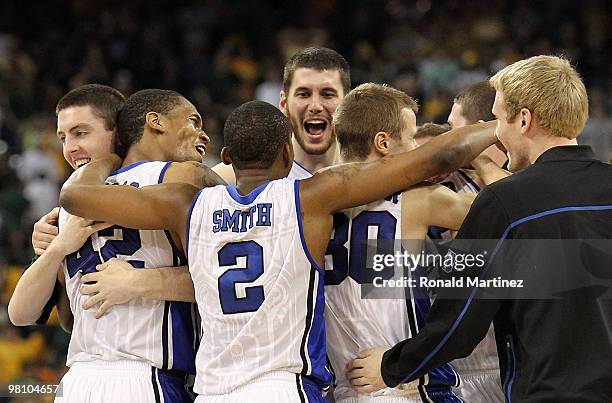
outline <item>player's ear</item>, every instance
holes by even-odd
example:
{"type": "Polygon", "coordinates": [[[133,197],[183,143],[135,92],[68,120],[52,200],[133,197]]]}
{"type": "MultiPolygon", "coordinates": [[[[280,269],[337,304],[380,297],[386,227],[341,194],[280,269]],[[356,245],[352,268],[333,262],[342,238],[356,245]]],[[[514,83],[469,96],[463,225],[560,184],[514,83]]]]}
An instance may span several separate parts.
{"type": "Polygon", "coordinates": [[[291,142],[290,142],[283,144],[282,152],[283,160],[286,168],[287,167],[291,165],[292,165],[294,158],[293,146],[291,142]]]}
{"type": "Polygon", "coordinates": [[[388,133],[384,132],[379,132],[374,135],[373,141],[373,147],[376,152],[384,157],[390,153],[390,137],[388,133]]]}
{"type": "Polygon", "coordinates": [[[230,154],[228,147],[223,147],[221,151],[220,156],[222,162],[227,165],[231,165],[232,162],[230,154]]]}
{"type": "Polygon", "coordinates": [[[287,102],[287,97],[284,90],[280,90],[279,108],[284,115],[287,116],[287,108],[286,110],[287,102]]]}
{"type": "Polygon", "coordinates": [[[519,112],[516,119],[518,119],[520,126],[521,134],[529,136],[529,130],[531,127],[532,123],[534,123],[533,116],[531,112],[528,108],[522,108],[519,112]]]}
{"type": "Polygon", "coordinates": [[[148,112],[145,117],[145,126],[156,132],[162,133],[165,132],[160,114],[156,112],[148,112]]]}

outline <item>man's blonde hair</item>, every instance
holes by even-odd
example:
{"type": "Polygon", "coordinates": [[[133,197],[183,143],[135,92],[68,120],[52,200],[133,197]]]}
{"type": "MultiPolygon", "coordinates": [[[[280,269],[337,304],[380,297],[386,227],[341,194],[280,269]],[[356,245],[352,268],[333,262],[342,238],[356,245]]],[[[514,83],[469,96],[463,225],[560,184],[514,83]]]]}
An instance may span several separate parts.
{"type": "Polygon", "coordinates": [[[334,131],[337,137],[340,147],[340,152],[344,159],[365,160],[370,153],[373,139],[377,132],[386,132],[393,138],[398,138],[403,128],[401,113],[402,108],[408,108],[416,113],[418,109],[416,101],[403,92],[385,85],[367,83],[359,86],[349,92],[341,102],[334,113],[333,122],[334,131]]]}
{"type": "Polygon", "coordinates": [[[572,139],[576,138],[583,128],[588,117],[588,99],[585,87],[580,77],[567,60],[561,57],[540,55],[516,62],[506,67],[493,76],[490,80],[492,86],[503,95],[509,122],[513,121],[522,108],[526,108],[530,110],[539,126],[549,131],[552,135],[572,139]]]}

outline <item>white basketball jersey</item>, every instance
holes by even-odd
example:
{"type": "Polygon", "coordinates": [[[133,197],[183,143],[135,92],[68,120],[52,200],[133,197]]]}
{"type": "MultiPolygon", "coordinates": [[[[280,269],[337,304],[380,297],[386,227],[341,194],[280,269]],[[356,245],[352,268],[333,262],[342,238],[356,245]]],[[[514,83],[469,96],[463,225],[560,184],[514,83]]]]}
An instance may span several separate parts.
{"type": "MultiPolygon", "coordinates": [[[[368,265],[364,257],[366,246],[376,246],[376,253],[391,254],[401,248],[401,220],[402,192],[391,195],[383,200],[343,211],[334,217],[334,232],[328,251],[325,281],[327,352],[336,376],[334,397],[339,400],[358,397],[346,377],[346,365],[356,357],[359,352],[379,346],[391,347],[403,340],[411,338],[420,328],[430,306],[426,290],[424,299],[413,298],[411,289],[384,292],[385,299],[363,299],[362,284],[380,283],[381,279],[399,279],[406,274],[398,267],[387,267],[380,271],[376,271],[368,265]]],[[[450,366],[442,366],[429,373],[423,383],[427,385],[450,386],[457,384],[457,376],[450,366]]],[[[408,396],[413,399],[420,393],[415,387],[386,388],[376,392],[371,396],[408,396]]]]}
{"type": "MultiPolygon", "coordinates": [[[[81,275],[97,271],[95,266],[113,257],[130,262],[134,267],[142,269],[177,266],[186,264],[185,256],[176,248],[168,231],[145,231],[114,226],[92,235],[79,251],[67,256],[64,262],[64,270],[67,291],[74,319],[67,361],[68,366],[77,361],[108,360],[132,360],[149,362],[152,366],[163,369],[176,369],[195,374],[195,353],[199,339],[195,305],[183,302],[169,302],[138,298],[127,304],[115,306],[99,319],[94,318],[96,309],[83,310],[81,306],[87,298],[79,292],[81,275]]],[[[169,162],[156,162],[141,161],[115,171],[107,180],[107,184],[125,184],[137,187],[161,183],[169,162]]],[[[66,212],[61,210],[59,221],[60,232],[66,219],[66,212]]]]}
{"type": "Polygon", "coordinates": [[[296,180],[300,180],[308,178],[314,175],[308,170],[294,160],[290,172],[287,177],[289,179],[296,180]]]}
{"type": "Polygon", "coordinates": [[[189,267],[194,284],[197,303],[202,320],[203,341],[198,351],[196,361],[197,372],[194,390],[199,394],[207,395],[228,393],[258,377],[276,371],[295,374],[298,384],[301,376],[306,376],[323,388],[331,382],[331,375],[325,366],[325,345],[323,281],[324,273],[312,263],[303,241],[299,208],[299,182],[284,178],[263,184],[245,196],[241,196],[233,186],[219,186],[202,190],[195,199],[190,211],[187,234],[189,267]]]}
{"type": "MultiPolygon", "coordinates": [[[[346,377],[345,366],[355,358],[360,351],[379,346],[393,346],[398,342],[411,337],[408,319],[408,310],[414,311],[414,307],[408,307],[405,299],[361,299],[361,283],[368,281],[363,277],[371,277],[375,273],[370,269],[363,267],[360,252],[353,249],[364,247],[361,243],[347,242],[353,237],[362,241],[379,238],[388,240],[401,239],[401,194],[392,201],[385,200],[346,210],[335,217],[333,242],[338,240],[338,247],[345,249],[341,255],[336,248],[336,256],[345,256],[349,259],[333,258],[333,270],[327,270],[325,283],[326,305],[325,313],[328,356],[335,372],[336,382],[334,395],[337,400],[357,396],[346,377]],[[351,262],[352,257],[356,262],[351,262]]],[[[387,388],[375,393],[375,395],[393,394],[394,390],[387,388]]]]}

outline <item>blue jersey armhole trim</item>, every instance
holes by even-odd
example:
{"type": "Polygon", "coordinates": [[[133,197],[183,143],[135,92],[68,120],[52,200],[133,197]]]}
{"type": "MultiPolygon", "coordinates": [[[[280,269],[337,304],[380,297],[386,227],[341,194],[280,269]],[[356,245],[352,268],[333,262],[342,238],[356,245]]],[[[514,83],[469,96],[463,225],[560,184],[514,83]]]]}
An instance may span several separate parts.
{"type": "Polygon", "coordinates": [[[237,202],[241,204],[246,205],[252,203],[257,197],[267,186],[271,182],[265,182],[254,189],[245,196],[240,195],[237,190],[235,186],[227,185],[226,184],[226,188],[230,196],[237,202]]]}
{"type": "Polygon", "coordinates": [[[323,273],[325,272],[324,269],[320,268],[311,255],[307,247],[304,236],[301,215],[300,209],[300,205],[299,186],[300,180],[294,180],[294,193],[295,201],[296,217],[299,230],[300,240],[303,250],[307,258],[313,267],[323,273]]]}
{"type": "MultiPolygon", "coordinates": [[[[598,205],[594,206],[579,206],[565,207],[548,210],[522,218],[511,223],[506,229],[498,241],[481,276],[485,276],[504,239],[506,238],[511,230],[517,226],[531,220],[558,213],[572,211],[593,211],[612,210],[612,205],[598,205]]],[[[466,302],[459,315],[455,320],[453,324],[446,334],[438,344],[421,362],[414,370],[404,377],[401,383],[405,383],[409,379],[417,372],[425,366],[442,347],[452,335],[459,325],[471,303],[478,288],[476,285],[472,290],[466,302]]]]}
{"type": "Polygon", "coordinates": [[[110,176],[125,172],[142,164],[147,163],[152,161],[146,160],[141,160],[143,161],[138,161],[136,162],[120,168],[111,173],[110,176]]]}
{"type": "Polygon", "coordinates": [[[160,173],[158,180],[158,184],[159,184],[163,183],[164,177],[167,170],[172,162],[171,161],[167,161],[169,162],[166,162],[160,173]]]}
{"type": "Polygon", "coordinates": [[[185,252],[185,256],[188,264],[189,259],[188,261],[189,238],[190,226],[193,209],[201,194],[203,190],[202,188],[195,196],[189,209],[187,221],[186,232],[185,252]]]}
{"type": "Polygon", "coordinates": [[[293,163],[295,164],[308,173],[312,175],[314,175],[313,173],[302,165],[300,164],[294,159],[293,163]]]}

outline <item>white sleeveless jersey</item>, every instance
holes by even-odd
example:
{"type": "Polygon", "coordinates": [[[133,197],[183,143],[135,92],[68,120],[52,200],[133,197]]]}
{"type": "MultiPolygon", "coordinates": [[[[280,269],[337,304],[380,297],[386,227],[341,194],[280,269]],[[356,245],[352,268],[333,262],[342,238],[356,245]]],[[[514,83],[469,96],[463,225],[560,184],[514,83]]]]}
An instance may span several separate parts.
{"type": "Polygon", "coordinates": [[[289,179],[296,180],[300,180],[308,178],[314,175],[308,170],[294,160],[290,172],[287,177],[289,179]]]}
{"type": "MultiPolygon", "coordinates": [[[[186,257],[176,248],[168,231],[145,231],[114,226],[92,235],[79,251],[67,256],[64,262],[64,271],[68,296],[74,317],[74,321],[68,353],[67,365],[71,366],[74,362],[98,360],[129,360],[144,361],[160,369],[176,369],[195,374],[195,353],[199,339],[198,335],[197,312],[194,304],[182,302],[169,302],[138,298],[127,304],[115,306],[99,319],[95,319],[95,309],[83,310],[81,306],[87,298],[79,292],[81,276],[85,273],[96,272],[96,265],[115,257],[130,262],[134,267],[143,269],[186,265],[186,257]]],[[[141,161],[115,171],[107,180],[107,184],[125,184],[138,187],[160,183],[170,162],[156,162],[141,161]]],[[[61,210],[59,220],[60,232],[66,219],[66,212],[61,210]]]]}
{"type": "Polygon", "coordinates": [[[219,186],[202,190],[195,199],[190,211],[187,236],[189,266],[195,289],[197,304],[202,320],[203,341],[198,351],[196,361],[197,372],[194,390],[199,394],[208,395],[229,393],[257,378],[278,371],[295,375],[299,385],[300,376],[307,376],[324,389],[331,382],[331,373],[326,369],[324,317],[323,273],[312,261],[303,241],[299,208],[299,182],[284,178],[263,184],[246,196],[241,196],[232,186],[219,186]]]}
{"type": "MultiPolygon", "coordinates": [[[[383,200],[343,211],[334,217],[334,232],[328,251],[325,281],[327,352],[336,377],[334,396],[337,401],[358,396],[346,378],[346,366],[361,351],[380,346],[391,346],[416,334],[429,310],[429,300],[425,292],[425,300],[413,298],[410,289],[385,292],[386,299],[362,299],[362,284],[372,284],[384,279],[400,279],[403,274],[398,268],[388,267],[378,272],[364,263],[364,249],[368,240],[377,240],[377,253],[388,254],[400,249],[402,192],[391,195],[383,200]]],[[[436,369],[428,374],[423,384],[441,386],[451,386],[458,383],[458,378],[450,366],[446,365],[436,369]]],[[[413,396],[420,394],[415,388],[386,388],[376,392],[372,396],[413,396]]]]}

